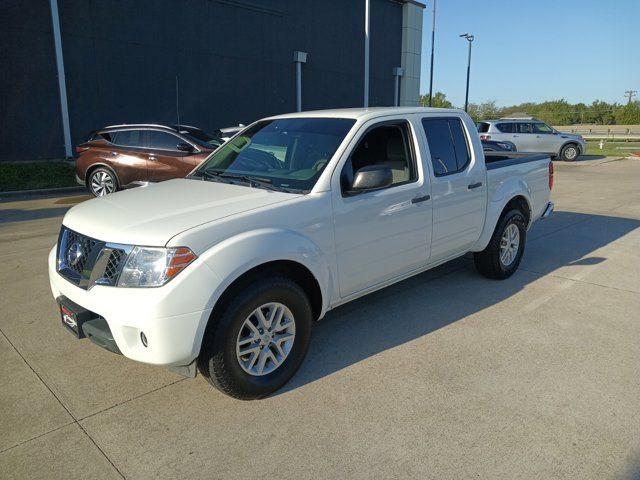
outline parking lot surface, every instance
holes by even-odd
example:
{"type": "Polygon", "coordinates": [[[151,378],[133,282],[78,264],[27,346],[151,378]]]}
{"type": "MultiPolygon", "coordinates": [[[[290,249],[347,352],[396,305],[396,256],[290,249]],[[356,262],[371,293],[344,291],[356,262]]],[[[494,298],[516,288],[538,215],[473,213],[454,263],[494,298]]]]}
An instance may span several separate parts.
{"type": "Polygon", "coordinates": [[[0,313],[0,478],[282,478],[438,478],[640,478],[640,160],[604,159],[557,164],[553,199],[557,212],[531,229],[521,269],[508,281],[491,281],[476,274],[470,258],[462,258],[334,310],[316,326],[309,354],[293,381],[271,398],[250,402],[235,401],[210,388],[203,378],[184,379],[164,369],[136,363],[98,348],[87,340],[77,341],[62,327],[48,284],[46,259],[67,208],[88,198],[83,196],[0,203],[0,289],[2,297],[0,313]]]}

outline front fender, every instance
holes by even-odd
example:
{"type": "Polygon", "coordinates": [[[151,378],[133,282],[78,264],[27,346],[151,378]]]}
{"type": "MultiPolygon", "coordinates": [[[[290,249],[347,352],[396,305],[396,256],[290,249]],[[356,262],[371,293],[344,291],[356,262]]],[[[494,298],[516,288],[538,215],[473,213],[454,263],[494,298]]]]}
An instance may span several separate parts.
{"type": "Polygon", "coordinates": [[[520,177],[512,176],[502,180],[495,180],[489,179],[490,188],[488,193],[489,197],[485,219],[485,224],[481,236],[470,251],[478,252],[484,250],[488,244],[491,238],[502,213],[507,204],[514,198],[520,196],[526,200],[530,213],[531,211],[531,194],[529,186],[520,177]]]}
{"type": "Polygon", "coordinates": [[[291,261],[299,263],[308,269],[318,282],[322,295],[322,305],[321,318],[328,308],[333,286],[333,280],[328,261],[323,251],[309,238],[295,231],[279,228],[265,228],[242,233],[227,239],[215,245],[204,253],[200,257],[209,267],[220,280],[208,301],[207,308],[213,308],[226,289],[243,274],[256,267],[274,261],[291,261]]]}

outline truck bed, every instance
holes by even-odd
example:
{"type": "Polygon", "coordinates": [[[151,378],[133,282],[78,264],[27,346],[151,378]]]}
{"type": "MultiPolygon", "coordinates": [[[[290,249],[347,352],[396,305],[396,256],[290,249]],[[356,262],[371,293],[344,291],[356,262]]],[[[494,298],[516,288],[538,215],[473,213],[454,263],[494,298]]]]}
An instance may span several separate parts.
{"type": "Polygon", "coordinates": [[[485,152],[485,162],[487,170],[491,170],[499,168],[521,164],[543,160],[550,160],[549,155],[543,154],[532,154],[524,152],[497,152],[494,151],[490,152],[485,152]]]}

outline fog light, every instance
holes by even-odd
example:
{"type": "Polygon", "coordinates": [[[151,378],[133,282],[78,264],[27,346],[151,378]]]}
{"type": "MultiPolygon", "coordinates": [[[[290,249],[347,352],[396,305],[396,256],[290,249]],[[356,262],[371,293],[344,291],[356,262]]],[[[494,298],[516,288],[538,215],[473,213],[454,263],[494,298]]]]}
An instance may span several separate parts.
{"type": "Polygon", "coordinates": [[[142,332],[140,334],[140,338],[142,343],[144,347],[147,347],[148,345],[148,343],[146,335],[142,332]]]}

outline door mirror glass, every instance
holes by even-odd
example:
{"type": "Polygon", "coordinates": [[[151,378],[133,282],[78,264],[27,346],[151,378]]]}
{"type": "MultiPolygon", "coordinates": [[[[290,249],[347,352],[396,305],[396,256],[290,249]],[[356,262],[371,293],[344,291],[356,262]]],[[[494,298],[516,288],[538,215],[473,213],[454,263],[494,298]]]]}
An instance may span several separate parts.
{"type": "Polygon", "coordinates": [[[187,143],[178,143],[176,147],[179,151],[186,152],[192,152],[193,150],[193,146],[187,143]]]}
{"type": "Polygon", "coordinates": [[[358,170],[355,175],[349,193],[357,193],[384,188],[390,186],[393,182],[393,174],[391,169],[389,166],[376,164],[363,167],[358,170]]]}

